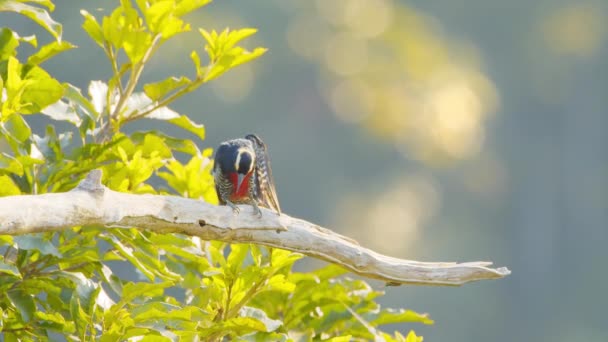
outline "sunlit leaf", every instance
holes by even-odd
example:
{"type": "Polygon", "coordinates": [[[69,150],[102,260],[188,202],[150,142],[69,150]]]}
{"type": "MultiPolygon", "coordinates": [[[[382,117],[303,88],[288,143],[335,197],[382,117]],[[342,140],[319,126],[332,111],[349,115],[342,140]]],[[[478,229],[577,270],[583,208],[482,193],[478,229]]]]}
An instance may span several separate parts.
{"type": "MultiPolygon", "coordinates": [[[[94,120],[98,117],[100,112],[97,112],[93,103],[86,98],[82,94],[78,88],[68,83],[64,83],[64,87],[65,91],[63,95],[65,99],[69,100],[72,104],[77,106],[76,113],[82,118],[81,112],[85,115],[94,120]]],[[[92,92],[97,92],[97,90],[93,88],[92,92]]],[[[103,92],[103,89],[100,90],[103,92]]]]}
{"type": "Polygon", "coordinates": [[[187,1],[180,1],[177,5],[174,11],[175,15],[180,16],[184,15],[189,13],[210,3],[212,1],[210,0],[189,0],[187,1]]]}
{"type": "MultiPolygon", "coordinates": [[[[158,1],[143,10],[150,30],[155,33],[160,33],[163,39],[168,39],[179,33],[189,31],[191,26],[182,20],[174,13],[176,7],[174,2],[168,1],[158,1]]],[[[181,1],[185,3],[190,1],[181,1]]]]}
{"type": "Polygon", "coordinates": [[[35,53],[30,56],[27,61],[29,63],[38,65],[53,57],[58,54],[71,49],[76,48],[76,46],[68,42],[62,41],[54,41],[46,45],[41,48],[35,53]]]}
{"type": "Polygon", "coordinates": [[[145,94],[153,101],[157,101],[173,91],[178,88],[188,84],[191,82],[188,78],[181,76],[183,77],[178,78],[174,77],[170,77],[162,81],[156,83],[144,84],[144,90],[145,94]]]}
{"type": "MultiPolygon", "coordinates": [[[[151,110],[155,106],[155,102],[151,99],[143,92],[139,92],[131,95],[126,103],[127,112],[132,113],[135,115],[151,110]]],[[[162,120],[168,120],[178,118],[181,116],[178,113],[172,110],[167,107],[159,107],[151,112],[145,116],[146,118],[162,120]]]]}
{"type": "Polygon", "coordinates": [[[421,323],[429,325],[434,323],[433,319],[428,318],[428,314],[420,314],[415,312],[411,310],[400,310],[386,309],[381,312],[376,319],[370,322],[376,325],[390,324],[399,323],[421,323]]]}
{"type": "Polygon", "coordinates": [[[333,337],[325,340],[323,341],[334,342],[347,342],[352,341],[352,335],[347,335],[343,336],[333,337]]]}
{"type": "Polygon", "coordinates": [[[4,60],[11,56],[15,56],[16,52],[16,48],[19,46],[19,42],[15,35],[11,30],[7,28],[3,28],[0,32],[0,60],[4,60]]]}
{"type": "Polygon", "coordinates": [[[3,128],[7,131],[10,136],[11,136],[19,142],[23,142],[30,138],[31,130],[29,126],[22,116],[16,114],[10,116],[6,121],[2,123],[3,128]]]}
{"type": "Polygon", "coordinates": [[[201,65],[201,61],[199,56],[197,52],[196,51],[192,51],[190,55],[195,67],[197,76],[197,77],[201,78],[204,73],[204,69],[201,65]]]}
{"type": "Polygon", "coordinates": [[[16,158],[6,153],[0,153],[0,170],[4,173],[12,173],[22,177],[24,170],[22,163],[16,158]]]}
{"type": "Polygon", "coordinates": [[[27,4],[27,2],[42,5],[48,8],[52,11],[55,8],[51,1],[37,0],[4,0],[0,2],[0,12],[5,11],[12,11],[23,15],[31,19],[40,25],[53,35],[57,40],[61,40],[62,30],[62,26],[51,18],[47,10],[42,8],[27,4]]]}
{"type": "Polygon", "coordinates": [[[35,316],[38,325],[44,328],[62,332],[63,333],[73,333],[75,330],[74,322],[66,320],[62,314],[55,312],[51,313],[36,311],[35,316]]]}
{"type": "Polygon", "coordinates": [[[288,293],[290,293],[294,291],[296,287],[296,285],[292,282],[286,279],[285,275],[281,274],[277,274],[270,278],[269,282],[268,280],[268,285],[271,290],[288,293]]]}
{"type": "Polygon", "coordinates": [[[84,17],[84,21],[82,27],[95,42],[101,47],[105,46],[103,42],[104,40],[103,32],[101,28],[95,17],[85,10],[81,10],[80,13],[84,17]]]}
{"type": "Polygon", "coordinates": [[[64,277],[68,278],[76,284],[75,293],[79,297],[79,302],[84,308],[85,312],[91,315],[94,304],[96,303],[96,298],[99,292],[99,289],[95,283],[91,279],[87,279],[82,273],[78,273],[62,271],[59,274],[64,277]]]}
{"type": "Polygon", "coordinates": [[[167,121],[174,125],[184,129],[198,136],[201,140],[205,140],[205,129],[204,125],[195,123],[186,116],[183,115],[176,118],[171,119],[167,121]]]}
{"type": "Polygon", "coordinates": [[[75,107],[63,101],[60,100],[42,109],[41,113],[46,115],[55,120],[60,121],[67,121],[72,123],[77,126],[81,126],[82,120],[77,111],[75,107]]]}
{"type": "Polygon", "coordinates": [[[413,330],[411,331],[410,331],[406,337],[405,342],[423,342],[423,337],[419,336],[417,336],[413,330]]]}
{"type": "Polygon", "coordinates": [[[319,277],[320,280],[326,280],[328,279],[337,277],[347,273],[349,272],[344,268],[340,266],[333,264],[328,264],[328,265],[322,268],[316,270],[312,273],[319,277]]]}
{"type": "MultiPolygon", "coordinates": [[[[12,196],[21,194],[21,192],[19,188],[9,176],[5,175],[0,175],[0,196],[12,196]]],[[[0,166],[1,164],[1,158],[0,160],[0,166]]]]}
{"type": "Polygon", "coordinates": [[[201,153],[197,146],[192,140],[186,139],[174,138],[157,131],[149,131],[147,132],[135,132],[132,136],[133,141],[138,142],[142,142],[144,138],[148,135],[152,135],[159,138],[163,140],[166,145],[172,150],[187,153],[191,155],[197,155],[201,153]]]}
{"type": "Polygon", "coordinates": [[[248,254],[249,250],[248,245],[244,244],[231,244],[230,247],[231,251],[227,259],[227,265],[230,269],[233,275],[237,274],[238,270],[242,267],[244,261],[248,254]]]}
{"type": "Polygon", "coordinates": [[[250,317],[255,319],[259,321],[264,324],[266,332],[271,332],[276,330],[282,325],[282,321],[278,320],[270,319],[263,310],[251,307],[245,306],[239,312],[239,317],[250,317]]]}
{"type": "MultiPolygon", "coordinates": [[[[89,103],[93,106],[94,112],[96,114],[95,118],[104,111],[107,104],[106,101],[108,90],[108,86],[102,81],[91,81],[88,88],[88,93],[91,99],[89,103]]],[[[77,96],[80,95],[80,90],[72,89],[74,90],[73,94],[77,96]]],[[[77,98],[81,101],[87,101],[84,97],[81,96],[77,98]]],[[[88,104],[86,108],[90,110],[88,104]]],[[[87,104],[88,101],[84,103],[87,104]]]]}
{"type": "Polygon", "coordinates": [[[133,31],[129,32],[126,32],[123,37],[122,46],[130,60],[134,64],[139,63],[144,58],[145,54],[148,49],[152,44],[152,37],[149,33],[141,31],[133,31]]]}
{"type": "Polygon", "coordinates": [[[172,285],[172,282],[152,283],[147,283],[139,282],[137,283],[129,282],[124,285],[122,291],[122,296],[121,300],[127,303],[136,298],[141,297],[145,297],[149,298],[161,296],[164,292],[164,289],[172,285]]]}

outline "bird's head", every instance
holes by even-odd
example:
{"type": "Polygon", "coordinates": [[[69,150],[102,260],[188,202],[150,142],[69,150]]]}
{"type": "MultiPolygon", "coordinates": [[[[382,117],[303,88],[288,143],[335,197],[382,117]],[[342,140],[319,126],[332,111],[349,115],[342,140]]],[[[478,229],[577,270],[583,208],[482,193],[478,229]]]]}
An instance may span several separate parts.
{"type": "Polygon", "coordinates": [[[247,194],[248,184],[248,180],[255,166],[255,152],[249,141],[242,139],[238,139],[225,144],[220,145],[217,152],[216,161],[222,173],[230,180],[234,187],[234,194],[240,196],[247,194]]]}

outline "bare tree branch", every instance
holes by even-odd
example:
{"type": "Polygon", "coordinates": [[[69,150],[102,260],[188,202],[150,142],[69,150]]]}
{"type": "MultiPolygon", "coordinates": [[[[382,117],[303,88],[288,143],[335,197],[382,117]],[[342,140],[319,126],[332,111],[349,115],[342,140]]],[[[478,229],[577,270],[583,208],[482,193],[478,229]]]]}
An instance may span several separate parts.
{"type": "Polygon", "coordinates": [[[74,226],[93,225],[115,227],[136,227],[162,233],[176,232],[199,237],[206,240],[218,240],[231,243],[252,243],[294,251],[340,265],[357,274],[395,284],[440,285],[460,285],[472,281],[501,278],[511,273],[507,268],[490,268],[491,262],[447,263],[420,262],[395,258],[382,255],[359,245],[353,240],[311,223],[285,215],[279,215],[262,207],[263,217],[255,216],[248,206],[243,206],[240,215],[234,215],[229,207],[215,206],[201,201],[171,196],[149,195],[138,195],[115,192],[101,185],[101,170],[94,170],[74,190],[64,193],[15,196],[0,198],[0,234],[16,235],[37,232],[57,231],[74,226]]]}

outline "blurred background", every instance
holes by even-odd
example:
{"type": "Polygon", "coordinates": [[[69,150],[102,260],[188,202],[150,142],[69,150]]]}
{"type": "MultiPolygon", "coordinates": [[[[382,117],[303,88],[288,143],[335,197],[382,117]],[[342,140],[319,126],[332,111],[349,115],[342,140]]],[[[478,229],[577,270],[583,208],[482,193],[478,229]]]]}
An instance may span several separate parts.
{"type": "MultiPolygon", "coordinates": [[[[175,104],[172,108],[206,125],[208,136],[202,147],[215,147],[222,141],[256,131],[270,147],[279,197],[284,211],[356,238],[361,244],[391,256],[428,261],[494,261],[497,266],[508,266],[514,273],[504,280],[479,282],[459,288],[413,287],[387,288],[381,304],[429,313],[436,322],[433,326],[394,327],[405,332],[412,327],[428,341],[607,341],[608,216],[608,3],[604,0],[460,0],[399,1],[395,0],[273,0],[241,1],[217,0],[191,18],[197,26],[212,29],[255,27],[260,30],[247,44],[270,48],[264,57],[225,75],[175,104]]],[[[65,25],[65,39],[81,47],[51,60],[44,67],[56,77],[86,90],[90,79],[106,79],[111,69],[101,51],[82,33],[81,7],[101,18],[110,2],[57,0],[54,18],[65,25]]],[[[193,75],[189,54],[192,48],[202,52],[202,38],[195,31],[163,49],[143,75],[150,82],[171,74],[193,75]]],[[[24,20],[11,26],[23,35],[38,32],[34,23],[24,20]]],[[[128,129],[151,128],[154,123],[143,122],[128,129]]]]}

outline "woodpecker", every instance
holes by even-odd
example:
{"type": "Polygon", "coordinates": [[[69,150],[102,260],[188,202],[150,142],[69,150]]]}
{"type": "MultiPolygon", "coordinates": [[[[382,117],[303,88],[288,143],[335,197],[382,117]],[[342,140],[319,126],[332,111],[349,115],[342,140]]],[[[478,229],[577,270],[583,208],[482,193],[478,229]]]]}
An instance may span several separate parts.
{"type": "Polygon", "coordinates": [[[259,216],[263,215],[259,206],[274,210],[280,215],[280,208],[277,197],[267,148],[264,142],[256,134],[250,134],[242,138],[234,139],[221,143],[216,152],[213,170],[216,190],[220,204],[230,206],[236,214],[240,213],[236,204],[247,204],[252,205],[255,213],[259,216]]]}

